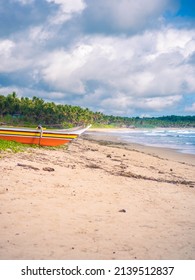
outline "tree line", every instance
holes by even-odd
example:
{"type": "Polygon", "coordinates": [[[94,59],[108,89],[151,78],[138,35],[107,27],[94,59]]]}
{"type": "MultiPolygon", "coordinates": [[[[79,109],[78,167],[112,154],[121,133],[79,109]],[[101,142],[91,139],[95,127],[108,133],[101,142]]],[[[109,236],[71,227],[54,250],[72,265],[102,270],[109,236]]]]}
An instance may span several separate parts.
{"type": "Polygon", "coordinates": [[[97,127],[161,127],[195,127],[195,116],[177,116],[173,115],[169,116],[145,118],[135,117],[125,117],[109,115],[106,115],[100,112],[94,112],[86,108],[64,104],[56,104],[53,102],[46,102],[41,98],[35,96],[31,98],[25,97],[18,98],[16,92],[14,92],[5,96],[0,94],[0,121],[2,124],[17,125],[35,125],[40,124],[52,127],[71,127],[79,125],[83,125],[92,124],[97,127]]]}

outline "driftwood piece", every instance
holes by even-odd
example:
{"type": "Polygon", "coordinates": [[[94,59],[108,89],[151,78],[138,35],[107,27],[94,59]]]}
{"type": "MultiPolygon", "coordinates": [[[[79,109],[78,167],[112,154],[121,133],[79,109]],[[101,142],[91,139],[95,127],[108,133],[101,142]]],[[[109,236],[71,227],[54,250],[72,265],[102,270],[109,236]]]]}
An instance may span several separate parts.
{"type": "Polygon", "coordinates": [[[40,169],[31,165],[28,165],[19,163],[16,165],[24,168],[27,169],[40,170],[40,169]]]}
{"type": "Polygon", "coordinates": [[[44,167],[43,170],[46,171],[50,172],[55,171],[55,169],[50,167],[44,167]]]}

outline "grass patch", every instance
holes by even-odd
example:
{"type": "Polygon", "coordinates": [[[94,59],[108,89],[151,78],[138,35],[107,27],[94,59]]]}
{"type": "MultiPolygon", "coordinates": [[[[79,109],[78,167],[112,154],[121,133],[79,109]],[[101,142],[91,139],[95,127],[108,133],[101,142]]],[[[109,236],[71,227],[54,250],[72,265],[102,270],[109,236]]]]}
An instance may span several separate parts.
{"type": "Polygon", "coordinates": [[[63,145],[54,147],[46,146],[33,145],[24,144],[14,141],[9,141],[0,139],[0,153],[5,152],[15,153],[22,152],[28,149],[29,148],[41,148],[47,150],[66,150],[68,149],[68,145],[63,145]]]}
{"type": "Polygon", "coordinates": [[[13,141],[9,141],[0,139],[0,152],[6,151],[7,152],[11,152],[15,153],[23,151],[26,149],[26,145],[13,141]]]}

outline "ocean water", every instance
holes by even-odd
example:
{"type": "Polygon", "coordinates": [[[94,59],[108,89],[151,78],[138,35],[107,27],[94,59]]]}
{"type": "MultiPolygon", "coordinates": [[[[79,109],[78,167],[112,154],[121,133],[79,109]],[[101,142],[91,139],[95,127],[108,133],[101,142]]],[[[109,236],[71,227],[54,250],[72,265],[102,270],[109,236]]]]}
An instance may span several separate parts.
{"type": "Polygon", "coordinates": [[[115,136],[119,141],[129,143],[136,143],[148,146],[167,148],[174,149],[181,153],[191,154],[195,154],[195,129],[165,129],[161,128],[163,129],[129,129],[122,131],[118,131],[116,130],[111,132],[105,133],[115,136]]]}

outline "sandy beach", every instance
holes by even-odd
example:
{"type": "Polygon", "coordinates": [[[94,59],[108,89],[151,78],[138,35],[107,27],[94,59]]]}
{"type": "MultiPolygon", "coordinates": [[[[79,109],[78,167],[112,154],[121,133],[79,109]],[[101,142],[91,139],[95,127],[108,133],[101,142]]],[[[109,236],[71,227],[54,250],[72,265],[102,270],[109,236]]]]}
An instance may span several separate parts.
{"type": "Polygon", "coordinates": [[[195,156],[179,154],[173,151],[136,145],[132,144],[128,145],[112,142],[108,139],[95,139],[89,134],[68,145],[68,149],[51,150],[42,148],[38,149],[29,148],[26,152],[15,154],[0,154],[0,168],[1,172],[0,187],[0,259],[67,259],[74,260],[141,259],[181,259],[186,260],[195,259],[195,156]]]}

